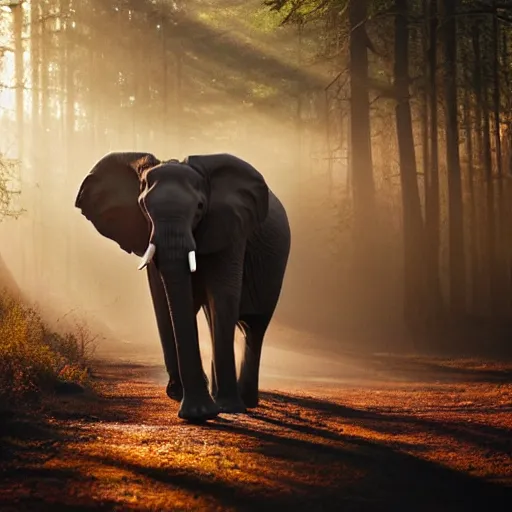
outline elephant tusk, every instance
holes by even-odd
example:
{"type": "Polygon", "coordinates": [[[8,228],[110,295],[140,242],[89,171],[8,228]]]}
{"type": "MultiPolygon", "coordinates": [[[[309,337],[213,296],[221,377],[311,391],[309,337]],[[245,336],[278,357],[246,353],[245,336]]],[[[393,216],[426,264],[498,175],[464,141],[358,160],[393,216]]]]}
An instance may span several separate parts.
{"type": "Polygon", "coordinates": [[[154,244],[150,243],[145,253],[141,259],[140,263],[137,270],[141,270],[145,268],[152,260],[156,251],[156,247],[154,244]]]}
{"type": "Polygon", "coordinates": [[[196,261],[195,251],[192,251],[188,253],[188,258],[190,270],[192,273],[196,271],[197,268],[196,261]]]}

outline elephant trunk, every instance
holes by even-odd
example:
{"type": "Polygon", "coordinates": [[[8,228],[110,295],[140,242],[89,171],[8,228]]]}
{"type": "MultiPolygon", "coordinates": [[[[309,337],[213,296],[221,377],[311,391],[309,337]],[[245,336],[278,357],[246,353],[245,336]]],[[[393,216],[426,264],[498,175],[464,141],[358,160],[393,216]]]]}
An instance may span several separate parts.
{"type": "Polygon", "coordinates": [[[160,272],[166,293],[174,332],[180,374],[184,391],[184,399],[186,394],[208,393],[203,376],[203,371],[199,348],[197,323],[192,288],[191,266],[186,254],[195,251],[195,243],[191,232],[185,232],[167,224],[163,224],[154,229],[151,237],[156,249],[157,266],[160,272]],[[203,391],[198,388],[202,384],[206,387],[203,391]]]}
{"type": "Polygon", "coordinates": [[[204,384],[203,371],[199,348],[197,322],[192,291],[191,275],[187,267],[186,261],[181,260],[173,265],[159,265],[162,278],[167,297],[174,332],[180,375],[184,391],[184,398],[187,393],[193,393],[200,383],[204,384]]]}

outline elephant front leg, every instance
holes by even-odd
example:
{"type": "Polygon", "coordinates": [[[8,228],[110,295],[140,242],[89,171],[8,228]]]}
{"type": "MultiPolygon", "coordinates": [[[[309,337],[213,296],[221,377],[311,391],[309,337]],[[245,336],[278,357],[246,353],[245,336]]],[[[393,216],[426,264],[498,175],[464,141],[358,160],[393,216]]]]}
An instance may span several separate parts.
{"type": "Polygon", "coordinates": [[[147,268],[148,280],[161,343],[166,368],[169,378],[166,390],[167,395],[172,399],[180,402],[183,397],[183,389],[180,377],[176,347],[174,333],[165,290],[159,273],[154,263],[150,263],[147,268]]]}
{"type": "Polygon", "coordinates": [[[213,400],[209,392],[202,365],[198,336],[197,322],[192,291],[192,284],[190,275],[187,271],[183,272],[185,266],[180,264],[174,267],[170,265],[160,268],[173,325],[178,359],[180,376],[183,387],[183,396],[178,414],[180,418],[190,421],[204,421],[216,417],[220,410],[213,400]]]}
{"type": "MultiPolygon", "coordinates": [[[[159,335],[164,356],[164,360],[169,379],[166,389],[166,394],[173,400],[181,402],[183,395],[183,388],[179,371],[178,358],[173,327],[164,286],[162,281],[161,276],[153,262],[148,265],[148,278],[159,335]]],[[[208,386],[208,378],[203,371],[203,378],[208,386]]],[[[199,302],[195,307],[196,311],[196,315],[200,308],[199,302]]]]}

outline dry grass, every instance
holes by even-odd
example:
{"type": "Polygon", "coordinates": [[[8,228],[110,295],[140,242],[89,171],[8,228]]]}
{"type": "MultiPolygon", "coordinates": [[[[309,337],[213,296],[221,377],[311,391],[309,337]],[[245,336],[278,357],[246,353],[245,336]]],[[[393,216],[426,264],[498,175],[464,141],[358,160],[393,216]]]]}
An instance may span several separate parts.
{"type": "Polygon", "coordinates": [[[88,364],[94,348],[94,339],[83,324],[77,324],[73,331],[62,334],[50,331],[36,311],[10,296],[5,291],[0,297],[0,405],[6,405],[37,397],[42,393],[53,390],[60,383],[73,383],[86,386],[89,377],[88,364]]]}

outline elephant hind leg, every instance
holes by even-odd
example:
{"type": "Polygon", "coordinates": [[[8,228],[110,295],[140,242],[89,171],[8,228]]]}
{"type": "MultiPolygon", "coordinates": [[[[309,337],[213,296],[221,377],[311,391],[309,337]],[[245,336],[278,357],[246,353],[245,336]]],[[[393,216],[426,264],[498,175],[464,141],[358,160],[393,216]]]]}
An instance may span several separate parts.
{"type": "Polygon", "coordinates": [[[246,407],[251,408],[257,407],[259,398],[259,373],[262,345],[265,333],[270,322],[269,318],[259,315],[247,315],[240,318],[239,324],[245,336],[245,347],[238,384],[241,397],[246,407]]]}
{"type": "MultiPolygon", "coordinates": [[[[216,380],[214,360],[212,356],[210,379],[211,377],[211,386],[210,391],[212,396],[216,396],[218,391],[217,378],[216,380]]],[[[212,314],[210,310],[207,305],[203,306],[203,311],[206,319],[210,334],[212,342],[212,350],[213,346],[214,333],[212,321],[212,314]]]]}

